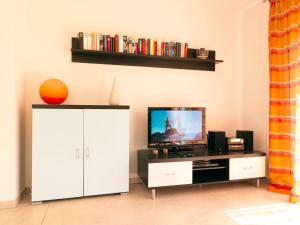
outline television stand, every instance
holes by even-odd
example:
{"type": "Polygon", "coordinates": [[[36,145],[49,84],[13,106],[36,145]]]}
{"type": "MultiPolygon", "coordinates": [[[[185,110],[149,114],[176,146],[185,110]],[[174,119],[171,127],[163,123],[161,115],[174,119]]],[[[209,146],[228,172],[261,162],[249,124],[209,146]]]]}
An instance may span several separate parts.
{"type": "Polygon", "coordinates": [[[152,149],[146,149],[142,150],[138,150],[138,173],[142,181],[146,186],[147,188],[152,189],[152,198],[155,199],[157,188],[180,185],[200,185],[204,184],[239,181],[249,179],[256,179],[256,186],[259,187],[259,179],[265,177],[266,159],[266,154],[262,152],[256,151],[250,152],[236,151],[221,153],[210,153],[206,150],[196,151],[192,151],[192,156],[184,156],[178,153],[174,153],[164,154],[161,152],[157,155],[152,154],[152,149]]]}
{"type": "Polygon", "coordinates": [[[192,151],[180,151],[175,153],[178,154],[176,155],[183,157],[192,157],[193,155],[192,151]]]}

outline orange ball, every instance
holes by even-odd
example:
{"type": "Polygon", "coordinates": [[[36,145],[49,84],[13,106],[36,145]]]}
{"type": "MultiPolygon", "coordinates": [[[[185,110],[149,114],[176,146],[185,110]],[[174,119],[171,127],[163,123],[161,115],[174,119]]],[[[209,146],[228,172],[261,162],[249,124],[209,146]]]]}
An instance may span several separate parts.
{"type": "Polygon", "coordinates": [[[64,82],[58,79],[48,79],[41,84],[39,91],[40,96],[43,100],[45,103],[52,104],[60,104],[64,102],[68,96],[68,89],[64,82]]]}

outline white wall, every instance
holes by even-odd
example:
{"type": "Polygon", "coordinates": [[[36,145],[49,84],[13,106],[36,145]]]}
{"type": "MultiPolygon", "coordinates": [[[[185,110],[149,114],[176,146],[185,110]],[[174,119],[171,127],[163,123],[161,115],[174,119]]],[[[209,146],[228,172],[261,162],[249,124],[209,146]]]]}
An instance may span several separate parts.
{"type": "Polygon", "coordinates": [[[107,104],[113,75],[117,77],[118,87],[122,104],[129,104],[131,108],[131,150],[130,165],[131,177],[136,176],[136,149],[147,147],[146,112],[148,106],[207,106],[207,127],[211,130],[225,130],[229,136],[234,135],[236,129],[250,129],[255,131],[255,148],[266,151],[268,148],[268,71],[267,30],[268,4],[263,4],[258,0],[230,0],[222,1],[216,0],[206,1],[190,0],[182,1],[176,0],[154,1],[143,1],[133,0],[130,4],[125,1],[100,1],[96,0],[76,1],[67,0],[61,1],[14,0],[1,3],[0,11],[1,37],[0,46],[4,54],[0,55],[1,64],[0,71],[1,79],[0,86],[1,94],[0,125],[0,201],[15,200],[24,187],[24,118],[26,109],[26,186],[31,186],[31,103],[42,103],[38,95],[38,89],[41,82],[50,77],[57,77],[65,81],[69,87],[70,95],[66,104],[107,104]],[[174,40],[189,43],[192,48],[204,47],[217,50],[217,58],[223,59],[224,63],[217,65],[215,72],[103,65],[71,63],[71,36],[77,35],[77,31],[127,34],[137,37],[149,37],[161,40],[174,40]],[[24,73],[27,81],[24,85],[24,73]]]}
{"type": "Polygon", "coordinates": [[[31,185],[31,103],[42,103],[38,93],[38,89],[41,82],[50,77],[56,77],[63,80],[68,85],[70,94],[66,104],[107,104],[113,76],[117,78],[118,88],[122,104],[127,104],[131,106],[131,134],[130,167],[131,178],[136,176],[136,150],[147,146],[147,116],[146,111],[148,106],[205,106],[207,110],[207,128],[211,130],[226,130],[228,135],[234,135],[236,129],[241,127],[241,107],[239,87],[242,78],[235,68],[237,57],[236,47],[237,39],[237,23],[234,9],[226,4],[211,4],[207,1],[189,0],[185,1],[161,0],[145,1],[134,0],[129,3],[125,1],[105,1],[91,0],[81,1],[61,0],[45,1],[27,0],[25,12],[25,36],[26,48],[25,71],[27,80],[26,90],[26,186],[31,185]],[[126,34],[138,37],[149,37],[161,40],[174,40],[188,43],[195,48],[204,47],[217,51],[217,58],[223,59],[224,63],[217,65],[215,72],[168,69],[89,64],[71,63],[71,36],[75,36],[80,31],[87,32],[94,31],[113,34],[126,34]]]}
{"type": "Polygon", "coordinates": [[[240,74],[242,74],[243,79],[241,87],[242,89],[242,116],[243,128],[255,131],[254,132],[254,148],[268,153],[269,127],[269,86],[268,35],[268,25],[269,3],[263,3],[259,0],[253,2],[246,7],[239,13],[240,19],[240,28],[239,28],[241,40],[242,40],[240,50],[240,64],[242,65],[240,68],[240,74]]]}
{"type": "Polygon", "coordinates": [[[0,25],[2,31],[1,33],[0,48],[2,53],[0,56],[1,65],[0,70],[0,74],[1,78],[0,87],[1,92],[0,97],[1,106],[0,111],[0,207],[2,202],[13,201],[17,199],[24,188],[24,158],[24,106],[25,99],[24,96],[24,87],[25,87],[21,69],[21,45],[22,39],[19,35],[21,30],[21,20],[19,20],[19,16],[22,12],[22,2],[17,0],[0,3],[0,12],[1,16],[0,25]]]}

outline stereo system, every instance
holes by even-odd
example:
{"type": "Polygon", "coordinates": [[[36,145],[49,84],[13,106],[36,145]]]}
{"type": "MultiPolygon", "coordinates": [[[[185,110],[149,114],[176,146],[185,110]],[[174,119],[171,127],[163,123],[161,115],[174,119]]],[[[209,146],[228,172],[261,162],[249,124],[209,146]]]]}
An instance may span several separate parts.
{"type": "Polygon", "coordinates": [[[227,150],[226,145],[226,141],[225,132],[223,131],[209,131],[208,134],[208,152],[225,152],[227,150]]]}
{"type": "Polygon", "coordinates": [[[227,140],[228,150],[231,151],[238,150],[236,151],[244,150],[244,139],[242,138],[231,137],[227,138],[227,140]]]}
{"type": "Polygon", "coordinates": [[[253,151],[253,131],[245,130],[237,130],[236,132],[236,136],[237,138],[241,138],[244,139],[244,151],[251,152],[253,151]]]}
{"type": "Polygon", "coordinates": [[[252,152],[253,150],[253,131],[245,130],[237,130],[236,133],[236,138],[226,138],[225,132],[223,131],[208,131],[208,152],[215,153],[222,153],[228,151],[239,150],[243,150],[246,152],[252,152]]]}

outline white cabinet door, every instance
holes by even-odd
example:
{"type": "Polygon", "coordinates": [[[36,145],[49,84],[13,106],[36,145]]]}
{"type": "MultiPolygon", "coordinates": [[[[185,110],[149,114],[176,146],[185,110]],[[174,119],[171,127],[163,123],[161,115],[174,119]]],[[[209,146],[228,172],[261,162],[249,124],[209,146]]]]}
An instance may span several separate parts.
{"type": "Polygon", "coordinates": [[[258,157],[238,158],[231,158],[229,162],[229,180],[246,179],[250,178],[254,178],[265,177],[266,161],[266,157],[264,156],[260,156],[258,157]]]}
{"type": "Polygon", "coordinates": [[[52,109],[34,108],[32,111],[32,201],[39,201],[65,198],[78,197],[83,196],[83,113],[83,109],[52,109]]]}
{"type": "Polygon", "coordinates": [[[149,163],[148,166],[148,187],[155,187],[166,186],[175,185],[192,184],[192,161],[186,161],[184,162],[176,162],[154,163],[149,163]]]}
{"type": "Polygon", "coordinates": [[[84,196],[114,193],[128,192],[129,188],[129,110],[125,109],[85,109],[84,112],[84,187],[84,196]]]}

